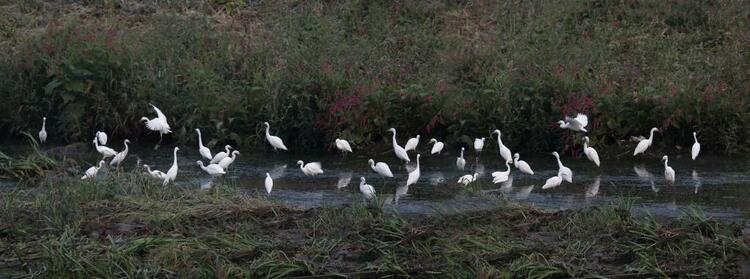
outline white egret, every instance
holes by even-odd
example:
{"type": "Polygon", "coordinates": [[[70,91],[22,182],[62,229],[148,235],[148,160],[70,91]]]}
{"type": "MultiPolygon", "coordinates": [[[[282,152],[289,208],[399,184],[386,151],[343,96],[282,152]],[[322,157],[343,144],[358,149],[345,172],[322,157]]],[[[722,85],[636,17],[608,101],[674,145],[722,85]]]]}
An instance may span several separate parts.
{"type": "Polygon", "coordinates": [[[659,130],[660,129],[653,127],[650,131],[650,133],[649,138],[640,140],[636,147],[634,151],[633,156],[635,156],[638,154],[643,153],[652,145],[654,132],[659,130]]]}
{"type": "Polygon", "coordinates": [[[85,171],[85,174],[80,178],[83,180],[94,178],[96,178],[97,175],[100,168],[102,168],[106,161],[102,160],[98,163],[98,166],[93,166],[89,168],[85,171]]]}
{"type": "Polygon", "coordinates": [[[588,132],[585,128],[588,123],[588,117],[584,114],[578,113],[576,117],[573,118],[566,116],[564,121],[562,120],[558,121],[558,123],[562,129],[569,129],[575,131],[584,132],[588,132]]]}
{"type": "Polygon", "coordinates": [[[108,141],[108,135],[104,132],[101,131],[97,131],[96,134],[96,136],[98,140],[100,145],[106,145],[108,141]]]}
{"type": "Polygon", "coordinates": [[[201,132],[200,129],[196,128],[195,130],[198,136],[198,149],[200,154],[204,159],[208,160],[212,160],[213,157],[209,148],[203,145],[201,132]]]}
{"type": "Polygon", "coordinates": [[[227,156],[223,159],[221,160],[217,163],[222,169],[226,170],[235,160],[237,155],[241,153],[240,152],[236,150],[235,150],[231,152],[231,156],[227,156]]]}
{"type": "Polygon", "coordinates": [[[366,181],[364,177],[360,177],[360,184],[359,189],[361,193],[366,200],[370,200],[376,196],[376,193],[374,188],[372,185],[366,184],[366,181]]]}
{"type": "Polygon", "coordinates": [[[459,184],[466,186],[471,183],[477,180],[478,175],[480,175],[477,173],[472,174],[474,175],[467,175],[469,174],[460,177],[457,182],[459,184]]]}
{"type": "Polygon", "coordinates": [[[157,170],[151,170],[150,166],[144,164],[143,167],[147,170],[146,174],[153,178],[158,179],[164,179],[165,175],[166,174],[161,171],[157,170]]]}
{"type": "Polygon", "coordinates": [[[117,153],[116,151],[108,147],[104,146],[100,146],[98,143],[98,139],[95,137],[93,141],[94,144],[97,151],[98,152],[105,158],[111,157],[116,155],[117,153]]]}
{"type": "Polygon", "coordinates": [[[301,170],[305,175],[309,176],[313,176],[324,173],[321,163],[317,162],[312,162],[305,164],[302,160],[298,160],[300,161],[297,161],[297,165],[299,165],[301,170]]]}
{"type": "Polygon", "coordinates": [[[408,163],[410,160],[408,155],[405,149],[399,145],[398,144],[396,140],[396,130],[395,128],[391,128],[387,130],[393,133],[392,137],[393,145],[394,152],[398,158],[408,163]]]}
{"type": "Polygon", "coordinates": [[[38,136],[40,143],[42,143],[46,142],[47,137],[46,126],[46,117],[43,117],[43,124],[41,129],[38,134],[38,136]]]}
{"type": "Polygon", "coordinates": [[[276,136],[270,135],[269,128],[270,130],[270,125],[268,122],[264,122],[266,138],[269,143],[274,149],[275,150],[281,149],[282,150],[288,150],[286,146],[284,144],[281,138],[276,136]]]}
{"type": "Polygon", "coordinates": [[[668,156],[664,155],[662,159],[664,162],[664,166],[665,170],[664,172],[665,176],[665,180],[670,184],[674,184],[675,180],[675,172],[673,168],[668,165],[668,156]]]}
{"type": "Polygon", "coordinates": [[[420,158],[421,154],[417,154],[416,159],[416,168],[415,170],[408,173],[408,176],[406,185],[407,187],[416,183],[418,180],[420,176],[420,158]]]}
{"type": "Polygon", "coordinates": [[[588,146],[589,141],[589,137],[585,135],[584,140],[584,153],[589,160],[595,163],[598,167],[600,166],[600,162],[599,157],[597,151],[593,148],[588,146]]]}
{"type": "Polygon", "coordinates": [[[510,175],[511,170],[510,167],[510,160],[506,160],[505,164],[506,166],[506,171],[500,171],[494,172],[491,174],[493,178],[493,183],[495,183],[495,184],[504,182],[508,180],[510,175]]]}
{"type": "Polygon", "coordinates": [[[394,177],[388,165],[384,162],[380,162],[374,163],[376,162],[372,159],[368,159],[368,163],[373,171],[384,177],[394,177]]]}
{"type": "Polygon", "coordinates": [[[483,150],[485,138],[483,137],[481,138],[475,138],[474,145],[473,145],[476,152],[479,153],[483,150]]]}
{"type": "Polygon", "coordinates": [[[691,149],[691,156],[692,160],[695,160],[699,154],[701,147],[701,146],[697,139],[697,133],[695,132],[693,132],[694,141],[695,141],[691,149]]]}
{"type": "Polygon", "coordinates": [[[209,164],[208,166],[204,166],[204,163],[199,160],[195,162],[203,171],[207,173],[213,177],[217,177],[226,174],[225,170],[217,164],[213,163],[209,164]]]}
{"type": "Polygon", "coordinates": [[[270,174],[267,171],[266,176],[264,183],[265,189],[268,195],[269,194],[270,194],[272,190],[273,186],[273,180],[270,174]]]}
{"type": "Polygon", "coordinates": [[[510,152],[509,148],[504,145],[501,139],[501,132],[498,128],[492,132],[493,136],[495,133],[498,135],[498,139],[497,139],[499,151],[502,158],[507,161],[509,160],[513,160],[511,150],[510,152]]]}
{"type": "Polygon", "coordinates": [[[167,120],[166,116],[162,112],[162,111],[152,104],[150,104],[157,114],[157,118],[149,119],[145,116],[140,119],[146,124],[147,129],[152,131],[159,132],[160,138],[159,144],[161,143],[164,134],[168,134],[172,132],[167,120]]]}
{"type": "Polygon", "coordinates": [[[348,141],[341,139],[337,138],[335,141],[336,148],[342,152],[343,153],[349,152],[350,154],[352,151],[352,149],[348,141]]]}
{"type": "Polygon", "coordinates": [[[172,166],[169,168],[165,176],[164,175],[164,180],[163,185],[165,186],[170,182],[174,182],[176,178],[178,171],[177,155],[177,151],[179,151],[179,147],[175,147],[174,150],[174,157],[172,166]]]}
{"type": "Polygon", "coordinates": [[[129,143],[131,142],[127,139],[125,139],[124,142],[124,146],[125,146],[124,150],[116,154],[112,160],[110,162],[110,166],[119,166],[125,159],[128,154],[129,150],[128,142],[129,143]]]}
{"type": "Polygon", "coordinates": [[[528,174],[533,175],[534,173],[529,164],[522,160],[520,160],[520,157],[519,153],[515,153],[514,156],[514,166],[522,172],[528,174]]]}
{"type": "Polygon", "coordinates": [[[458,157],[456,161],[456,165],[459,170],[464,170],[466,163],[466,162],[464,158],[464,152],[465,148],[463,147],[461,148],[460,157],[458,157]]]}
{"type": "Polygon", "coordinates": [[[436,140],[437,139],[433,138],[430,141],[430,143],[433,143],[433,146],[431,150],[431,154],[440,154],[442,150],[444,147],[444,143],[436,140]]]}
{"type": "Polygon", "coordinates": [[[217,163],[224,159],[225,158],[230,155],[230,149],[232,149],[233,148],[229,145],[225,145],[225,151],[220,152],[215,154],[213,158],[210,161],[210,163],[217,163]]]}
{"type": "Polygon", "coordinates": [[[406,151],[415,150],[419,143],[420,137],[420,135],[417,135],[417,136],[408,140],[405,145],[404,148],[406,151]]]}
{"type": "Polygon", "coordinates": [[[557,152],[553,152],[552,155],[556,158],[559,168],[558,175],[564,180],[570,183],[572,183],[572,179],[573,175],[572,170],[567,167],[563,165],[557,152]]]}
{"type": "Polygon", "coordinates": [[[562,183],[563,179],[560,175],[562,174],[558,173],[558,175],[552,177],[546,180],[545,184],[542,187],[542,189],[546,189],[556,187],[560,185],[562,183]]]}

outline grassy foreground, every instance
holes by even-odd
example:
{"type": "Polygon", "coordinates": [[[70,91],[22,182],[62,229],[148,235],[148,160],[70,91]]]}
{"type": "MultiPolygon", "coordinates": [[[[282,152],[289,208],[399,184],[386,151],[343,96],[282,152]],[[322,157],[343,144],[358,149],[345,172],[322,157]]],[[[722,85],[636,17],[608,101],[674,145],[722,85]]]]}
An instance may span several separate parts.
{"type": "Polygon", "coordinates": [[[598,276],[628,278],[664,276],[683,277],[743,277],[740,266],[747,261],[748,249],[742,238],[741,226],[708,219],[696,214],[666,221],[631,215],[628,203],[577,210],[545,212],[522,206],[508,206],[462,213],[431,216],[399,216],[357,203],[342,208],[292,209],[264,198],[238,195],[236,189],[227,185],[207,191],[161,186],[134,172],[109,176],[97,182],[63,181],[42,181],[43,187],[2,192],[0,221],[0,273],[12,277],[84,277],[88,278],[139,277],[246,277],[250,278],[337,275],[369,276],[408,275],[423,277],[537,278],[584,277],[598,276]]]}

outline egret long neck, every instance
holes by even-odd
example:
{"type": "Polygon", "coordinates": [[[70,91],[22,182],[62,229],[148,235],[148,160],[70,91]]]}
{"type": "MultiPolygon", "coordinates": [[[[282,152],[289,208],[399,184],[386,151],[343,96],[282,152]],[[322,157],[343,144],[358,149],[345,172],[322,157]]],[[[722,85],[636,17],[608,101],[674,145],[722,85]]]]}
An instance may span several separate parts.
{"type": "Polygon", "coordinates": [[[173,166],[176,166],[177,164],[177,150],[175,149],[173,153],[174,154],[173,157],[173,166]]]}
{"type": "Polygon", "coordinates": [[[698,143],[696,134],[695,133],[693,134],[694,140],[697,144],[698,143]]]}
{"type": "Polygon", "coordinates": [[[46,126],[46,119],[43,119],[43,123],[42,130],[45,130],[46,126]]]}
{"type": "Polygon", "coordinates": [[[563,166],[559,157],[559,155],[555,155],[559,168],[562,168],[563,166]]]}
{"type": "Polygon", "coordinates": [[[465,157],[464,156],[464,150],[461,150],[460,157],[461,158],[465,157]]]}
{"type": "Polygon", "coordinates": [[[126,140],[124,143],[125,147],[125,151],[127,152],[129,148],[128,146],[128,142],[126,140]]]}
{"type": "Polygon", "coordinates": [[[652,129],[650,132],[650,137],[649,135],[648,141],[651,142],[654,134],[654,130],[652,129]]]}
{"type": "Polygon", "coordinates": [[[664,164],[665,168],[668,167],[668,159],[667,157],[664,161],[664,164]]]}
{"type": "Polygon", "coordinates": [[[399,145],[397,143],[396,140],[396,133],[397,132],[393,131],[392,140],[393,141],[393,145],[394,147],[399,145]]]}
{"type": "Polygon", "coordinates": [[[270,137],[269,128],[270,130],[270,125],[266,125],[265,129],[265,133],[267,137],[270,137]]]}
{"type": "Polygon", "coordinates": [[[198,137],[199,143],[199,147],[202,147],[203,146],[202,142],[202,138],[200,130],[197,130],[198,137]]]}

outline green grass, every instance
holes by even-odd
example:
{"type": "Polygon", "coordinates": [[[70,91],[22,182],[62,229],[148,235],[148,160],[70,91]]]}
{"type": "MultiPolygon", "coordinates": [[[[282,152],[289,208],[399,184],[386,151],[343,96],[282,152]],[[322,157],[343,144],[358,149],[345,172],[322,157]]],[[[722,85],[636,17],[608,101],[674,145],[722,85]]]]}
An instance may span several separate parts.
{"type": "Polygon", "coordinates": [[[0,221],[0,273],[15,277],[236,277],[275,278],[312,275],[404,276],[535,278],[632,276],[637,277],[744,277],[740,270],[750,253],[744,242],[740,224],[722,222],[705,217],[699,212],[688,212],[681,218],[660,220],[647,216],[633,216],[627,201],[606,206],[554,212],[542,211],[524,206],[499,205],[495,208],[429,216],[400,216],[360,202],[343,207],[296,210],[258,196],[240,196],[231,185],[223,185],[207,191],[173,186],[165,187],[135,172],[108,176],[96,181],[82,182],[74,177],[62,178],[33,189],[20,188],[4,191],[0,221]]]}

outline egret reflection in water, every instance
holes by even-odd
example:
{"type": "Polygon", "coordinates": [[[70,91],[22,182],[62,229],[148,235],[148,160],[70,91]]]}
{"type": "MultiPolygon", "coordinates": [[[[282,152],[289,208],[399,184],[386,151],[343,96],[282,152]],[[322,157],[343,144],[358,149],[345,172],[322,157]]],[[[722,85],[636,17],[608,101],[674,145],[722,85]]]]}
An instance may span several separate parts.
{"type": "Polygon", "coordinates": [[[601,176],[597,176],[593,182],[588,186],[586,191],[585,196],[588,199],[595,197],[598,194],[601,182],[601,176]]]}

